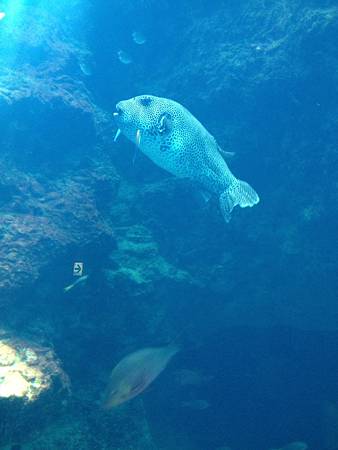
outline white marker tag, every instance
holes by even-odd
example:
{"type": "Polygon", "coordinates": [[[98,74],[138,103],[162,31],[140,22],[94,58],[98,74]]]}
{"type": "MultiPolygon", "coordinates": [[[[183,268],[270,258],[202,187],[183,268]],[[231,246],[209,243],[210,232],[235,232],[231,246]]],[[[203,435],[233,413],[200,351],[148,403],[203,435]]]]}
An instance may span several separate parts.
{"type": "Polygon", "coordinates": [[[75,262],[73,268],[73,275],[76,276],[82,276],[83,274],[83,262],[75,262]]]}

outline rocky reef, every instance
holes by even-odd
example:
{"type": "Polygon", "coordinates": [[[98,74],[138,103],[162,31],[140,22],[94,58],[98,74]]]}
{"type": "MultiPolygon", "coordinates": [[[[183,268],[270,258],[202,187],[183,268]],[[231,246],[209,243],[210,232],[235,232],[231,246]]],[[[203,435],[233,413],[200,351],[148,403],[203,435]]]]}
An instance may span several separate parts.
{"type": "Polygon", "coordinates": [[[2,290],[2,302],[10,299],[16,291],[37,280],[42,270],[47,266],[53,264],[53,260],[65,254],[71,246],[85,247],[94,242],[99,245],[106,246],[114,245],[114,239],[112,230],[107,221],[97,208],[96,197],[105,196],[108,189],[112,198],[116,192],[118,181],[116,175],[97,169],[85,170],[67,178],[48,182],[40,182],[33,176],[19,171],[13,167],[9,169],[4,162],[0,167],[5,175],[1,181],[2,199],[0,225],[2,241],[0,261],[0,286],[2,290]]]}

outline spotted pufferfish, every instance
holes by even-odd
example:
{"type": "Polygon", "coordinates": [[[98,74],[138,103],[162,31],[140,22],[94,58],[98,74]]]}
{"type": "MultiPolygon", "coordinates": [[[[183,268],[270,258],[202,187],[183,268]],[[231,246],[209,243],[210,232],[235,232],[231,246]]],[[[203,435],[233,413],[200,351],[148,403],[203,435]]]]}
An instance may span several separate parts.
{"type": "Polygon", "coordinates": [[[141,95],[117,103],[114,116],[118,129],[115,137],[115,141],[122,132],[128,139],[136,144],[144,154],[150,158],[154,163],[177,177],[190,179],[195,183],[208,199],[212,195],[218,195],[221,212],[226,222],[230,221],[232,209],[237,205],[243,208],[255,206],[259,201],[259,197],[255,190],[246,182],[235,177],[229,168],[223,156],[226,152],[222,151],[216,140],[196,118],[183,106],[175,101],[150,95],[141,95]]]}

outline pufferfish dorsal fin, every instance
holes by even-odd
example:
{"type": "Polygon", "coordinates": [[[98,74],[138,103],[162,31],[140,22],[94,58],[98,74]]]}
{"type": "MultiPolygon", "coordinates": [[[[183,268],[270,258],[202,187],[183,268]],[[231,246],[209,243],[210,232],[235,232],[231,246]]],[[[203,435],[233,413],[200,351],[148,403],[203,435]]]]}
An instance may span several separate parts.
{"type": "Polygon", "coordinates": [[[164,113],[160,116],[158,124],[158,130],[160,134],[164,134],[170,131],[172,127],[172,118],[170,114],[168,113],[164,113]]]}

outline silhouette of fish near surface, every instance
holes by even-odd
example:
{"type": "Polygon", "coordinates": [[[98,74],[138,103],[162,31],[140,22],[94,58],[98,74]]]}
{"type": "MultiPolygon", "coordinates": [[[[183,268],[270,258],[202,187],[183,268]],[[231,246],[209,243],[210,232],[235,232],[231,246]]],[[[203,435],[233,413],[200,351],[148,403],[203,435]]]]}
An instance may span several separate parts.
{"type": "Polygon", "coordinates": [[[222,151],[214,138],[194,116],[184,107],[173,100],[147,95],[141,95],[118,103],[114,115],[118,128],[115,141],[121,132],[139,147],[141,151],[159,166],[177,177],[188,178],[197,184],[203,193],[208,197],[213,194],[218,196],[221,211],[226,222],[230,221],[232,209],[237,205],[243,208],[255,206],[259,201],[259,196],[249,184],[236,178],[230,170],[222,155],[222,151]]]}
{"type": "Polygon", "coordinates": [[[179,350],[176,346],[170,345],[165,347],[145,348],[132,353],[123,358],[115,367],[112,372],[110,378],[103,400],[103,407],[107,409],[114,407],[131,399],[139,394],[146,389],[149,384],[163,371],[171,359],[179,350]]]}

